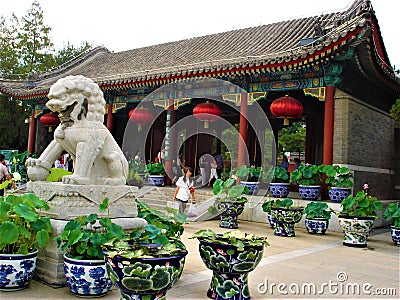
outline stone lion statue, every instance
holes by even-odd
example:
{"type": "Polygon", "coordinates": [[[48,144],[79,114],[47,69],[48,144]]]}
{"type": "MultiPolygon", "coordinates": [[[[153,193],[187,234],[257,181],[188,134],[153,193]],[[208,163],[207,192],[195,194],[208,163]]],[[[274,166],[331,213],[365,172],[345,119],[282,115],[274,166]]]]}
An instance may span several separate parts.
{"type": "Polygon", "coordinates": [[[68,76],[59,80],[51,86],[48,96],[49,100],[46,105],[51,111],[59,113],[60,123],[54,133],[54,139],[48,146],[38,159],[29,158],[27,172],[31,181],[43,181],[47,178],[50,168],[57,158],[65,151],[71,155],[74,163],[74,174],[63,177],[63,183],[85,185],[90,184],[125,185],[128,171],[128,163],[120,148],[109,131],[103,124],[105,109],[105,102],[102,91],[94,81],[83,76],[68,76]]]}

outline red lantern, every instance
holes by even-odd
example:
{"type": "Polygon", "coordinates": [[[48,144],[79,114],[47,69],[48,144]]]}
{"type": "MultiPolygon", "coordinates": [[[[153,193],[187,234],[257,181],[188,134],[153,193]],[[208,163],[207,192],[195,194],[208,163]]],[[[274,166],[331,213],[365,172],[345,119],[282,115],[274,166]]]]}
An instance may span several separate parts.
{"type": "Polygon", "coordinates": [[[217,120],[221,115],[221,111],[218,106],[214,104],[207,101],[206,103],[202,103],[197,105],[196,106],[193,110],[193,115],[199,120],[205,122],[204,124],[204,128],[208,128],[209,126],[208,122],[213,122],[217,120]]]}
{"type": "Polygon", "coordinates": [[[57,115],[52,113],[46,113],[39,118],[39,120],[41,123],[43,125],[47,127],[49,132],[52,132],[53,127],[57,127],[60,122],[60,121],[57,115]]]}
{"type": "Polygon", "coordinates": [[[278,118],[284,118],[284,124],[285,126],[289,125],[289,118],[296,118],[300,117],[303,111],[303,107],[300,101],[299,101],[287,95],[283,97],[281,97],[273,101],[270,107],[270,112],[271,110],[272,115],[278,118]]]}
{"type": "Polygon", "coordinates": [[[138,124],[138,131],[140,131],[143,125],[150,123],[153,119],[154,118],[152,113],[150,109],[149,108],[139,107],[140,108],[132,109],[129,113],[129,119],[136,124],[138,124]]]}

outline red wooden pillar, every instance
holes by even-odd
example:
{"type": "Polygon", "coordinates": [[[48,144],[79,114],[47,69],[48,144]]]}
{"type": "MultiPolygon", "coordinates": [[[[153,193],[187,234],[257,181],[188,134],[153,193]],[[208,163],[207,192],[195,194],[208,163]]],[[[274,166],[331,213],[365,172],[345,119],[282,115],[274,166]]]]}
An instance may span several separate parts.
{"type": "Polygon", "coordinates": [[[108,104],[107,115],[107,128],[112,134],[113,126],[113,114],[112,112],[113,104],[111,103],[108,104]]]}
{"type": "Polygon", "coordinates": [[[29,127],[28,146],[27,151],[31,152],[29,153],[34,153],[35,149],[35,145],[36,131],[37,120],[35,117],[35,110],[33,109],[31,113],[29,127]]]}
{"type": "Polygon", "coordinates": [[[325,93],[325,99],[324,122],[324,132],[323,155],[323,164],[330,165],[333,163],[333,146],[334,124],[334,106],[335,86],[327,86],[325,93]]]}
{"type": "Polygon", "coordinates": [[[240,119],[239,129],[240,137],[239,135],[238,146],[238,158],[237,167],[239,167],[246,163],[247,166],[247,153],[246,149],[247,135],[247,129],[248,123],[247,119],[248,109],[248,94],[246,93],[241,93],[240,119]]]}

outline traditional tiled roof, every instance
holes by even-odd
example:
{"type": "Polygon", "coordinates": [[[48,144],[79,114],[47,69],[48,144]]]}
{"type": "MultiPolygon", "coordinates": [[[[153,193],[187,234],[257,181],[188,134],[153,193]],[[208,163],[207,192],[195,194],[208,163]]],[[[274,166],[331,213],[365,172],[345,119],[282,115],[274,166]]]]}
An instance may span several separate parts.
{"type": "MultiPolygon", "coordinates": [[[[276,67],[295,68],[313,59],[317,60],[332,54],[332,50],[336,50],[350,42],[357,34],[361,35],[370,30],[371,18],[375,15],[368,0],[357,0],[345,11],[285,21],[272,24],[236,30],[130,50],[116,53],[111,52],[104,48],[97,48],[73,61],[67,65],[45,74],[39,76],[29,83],[25,82],[11,82],[7,80],[0,80],[0,91],[21,98],[38,98],[46,95],[50,86],[61,77],[80,74],[93,79],[104,89],[110,89],[126,85],[144,85],[158,82],[163,79],[167,82],[179,78],[195,76],[208,76],[223,73],[232,73],[243,70],[247,72],[263,68],[267,69],[276,67]]],[[[381,63],[382,70],[392,76],[385,50],[382,43],[381,63]]]]}

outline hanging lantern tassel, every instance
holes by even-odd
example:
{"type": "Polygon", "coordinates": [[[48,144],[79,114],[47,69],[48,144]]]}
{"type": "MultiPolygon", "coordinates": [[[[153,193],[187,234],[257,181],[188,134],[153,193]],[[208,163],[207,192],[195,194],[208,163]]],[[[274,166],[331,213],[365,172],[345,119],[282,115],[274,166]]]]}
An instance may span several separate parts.
{"type": "Polygon", "coordinates": [[[284,124],[284,126],[288,126],[290,123],[289,124],[289,119],[288,118],[284,118],[283,126],[284,124]]]}
{"type": "Polygon", "coordinates": [[[138,131],[141,131],[142,129],[142,125],[140,124],[138,124],[138,131]]]}
{"type": "Polygon", "coordinates": [[[209,128],[209,122],[207,121],[204,122],[204,127],[205,129],[209,128]]]}

